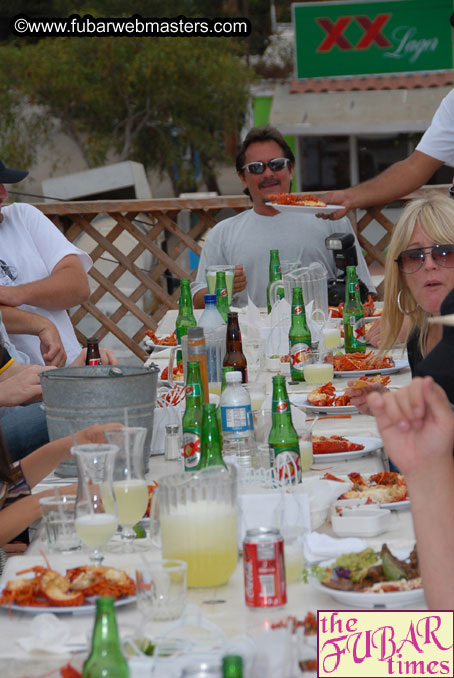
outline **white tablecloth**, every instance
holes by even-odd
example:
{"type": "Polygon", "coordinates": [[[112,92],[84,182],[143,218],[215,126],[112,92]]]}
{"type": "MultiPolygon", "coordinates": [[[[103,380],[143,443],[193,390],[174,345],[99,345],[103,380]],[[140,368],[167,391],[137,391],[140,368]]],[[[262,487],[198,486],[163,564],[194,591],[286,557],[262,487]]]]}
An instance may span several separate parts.
{"type": "MultiPolygon", "coordinates": [[[[321,609],[344,609],[329,594],[316,591],[308,584],[300,583],[288,586],[288,603],[285,608],[271,613],[251,612],[246,608],[244,600],[243,569],[240,559],[237,569],[227,585],[217,592],[225,602],[214,604],[206,603],[215,596],[213,591],[201,589],[188,591],[188,603],[198,605],[203,616],[216,624],[229,636],[247,636],[255,638],[269,628],[271,622],[293,615],[301,619],[310,611],[321,609]]],[[[27,633],[32,616],[21,612],[10,613],[4,608],[0,613],[1,628],[0,641],[0,656],[3,678],[10,676],[38,676],[70,659],[71,655],[57,657],[41,653],[27,656],[14,640],[19,636],[27,633]]],[[[322,419],[317,423],[315,432],[319,434],[346,434],[358,436],[378,436],[374,418],[362,415],[353,415],[348,418],[332,418],[322,419]]],[[[374,548],[380,548],[383,543],[400,548],[411,548],[415,540],[410,510],[393,512],[390,528],[386,533],[368,541],[374,548]]],[[[385,469],[382,452],[377,452],[349,462],[341,461],[334,463],[316,463],[310,473],[315,476],[328,470],[334,474],[343,474],[353,471],[369,474],[385,469]]],[[[132,626],[140,626],[141,622],[137,606],[133,603],[117,610],[118,624],[123,631],[132,626]]],[[[155,456],[150,459],[149,479],[157,479],[166,473],[176,471],[178,463],[164,461],[162,456],[155,456]]],[[[92,616],[64,615],[65,623],[69,624],[75,634],[84,633],[90,635],[93,622],[92,616]]],[[[86,555],[77,553],[70,556],[50,556],[51,566],[58,568],[72,567],[86,561],[86,555]]],[[[105,563],[121,567],[133,574],[138,555],[126,557],[108,553],[105,563]]],[[[25,556],[17,558],[12,564],[22,567],[42,562],[38,554],[39,548],[44,545],[37,540],[25,556]]],[[[407,369],[391,377],[391,386],[398,388],[410,381],[410,373],[407,369]]],[[[169,312],[159,327],[159,335],[171,332],[174,327],[174,313],[169,312]]],[[[252,376],[266,383],[267,393],[271,392],[271,373],[263,371],[252,376]]],[[[167,624],[155,622],[149,630],[155,638],[167,628],[167,624]]],[[[289,387],[290,394],[306,392],[310,389],[304,384],[289,387]]],[[[341,391],[345,386],[347,380],[335,378],[336,387],[341,391]]],[[[330,526],[326,522],[320,531],[333,536],[330,526]]],[[[163,366],[167,359],[157,354],[155,360],[163,366]]],[[[159,552],[150,542],[150,550],[159,558],[159,552]]],[[[400,348],[393,353],[398,357],[402,357],[400,348]]],[[[267,678],[264,668],[259,678],[267,678]]],[[[81,658],[74,655],[76,665],[81,658]]],[[[11,575],[11,566],[7,570],[11,575]]]]}

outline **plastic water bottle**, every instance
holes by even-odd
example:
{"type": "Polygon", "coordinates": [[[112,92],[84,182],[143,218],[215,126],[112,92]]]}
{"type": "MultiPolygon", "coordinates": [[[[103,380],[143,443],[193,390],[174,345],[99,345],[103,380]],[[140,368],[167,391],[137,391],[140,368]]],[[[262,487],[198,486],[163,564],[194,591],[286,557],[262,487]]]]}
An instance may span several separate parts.
{"type": "Polygon", "coordinates": [[[204,297],[205,309],[199,319],[197,326],[203,328],[205,337],[206,347],[208,375],[208,380],[210,383],[219,382],[219,391],[222,377],[222,362],[225,352],[226,324],[216,306],[216,294],[206,294],[204,297]]]}
{"type": "Polygon", "coordinates": [[[220,402],[222,431],[224,448],[224,454],[236,456],[240,466],[247,467],[255,466],[256,456],[256,448],[250,396],[247,390],[242,384],[242,374],[236,370],[225,374],[227,388],[223,391],[220,402]]]}

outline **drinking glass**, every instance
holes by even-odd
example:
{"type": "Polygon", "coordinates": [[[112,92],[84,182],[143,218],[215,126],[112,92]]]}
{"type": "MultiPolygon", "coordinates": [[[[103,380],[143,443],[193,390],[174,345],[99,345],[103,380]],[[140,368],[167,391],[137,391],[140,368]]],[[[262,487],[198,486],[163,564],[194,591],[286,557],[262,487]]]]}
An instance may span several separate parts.
{"type": "Polygon", "coordinates": [[[313,455],[312,432],[312,428],[308,426],[305,428],[298,430],[299,444],[300,457],[301,467],[302,472],[306,472],[309,471],[313,464],[313,455]]]}
{"type": "Polygon", "coordinates": [[[151,620],[170,620],[179,618],[184,610],[186,603],[186,581],[187,563],[181,560],[167,559],[156,561],[144,554],[140,563],[136,567],[137,605],[145,623],[151,620]]]}
{"type": "Polygon", "coordinates": [[[231,305],[233,296],[233,289],[235,266],[226,264],[224,265],[209,265],[206,270],[206,277],[208,290],[210,294],[216,294],[216,273],[219,271],[224,271],[225,273],[229,307],[231,305]]]}
{"type": "Polygon", "coordinates": [[[121,526],[122,551],[132,552],[136,534],[133,527],[143,516],[146,510],[148,502],[148,491],[144,473],[144,466],[143,449],[147,430],[143,427],[122,427],[117,429],[112,429],[104,432],[108,442],[118,448],[113,467],[113,489],[118,509],[118,519],[121,526]]]}
{"type": "Polygon", "coordinates": [[[335,349],[341,346],[341,335],[340,320],[336,321],[332,320],[326,323],[322,329],[322,333],[324,338],[325,344],[326,349],[335,349]]]}
{"type": "Polygon", "coordinates": [[[108,542],[117,529],[118,521],[117,507],[114,496],[112,482],[114,461],[118,447],[108,444],[87,444],[72,447],[71,451],[76,458],[78,469],[78,488],[75,512],[75,525],[76,531],[82,541],[92,549],[90,560],[97,564],[101,563],[104,557],[100,552],[99,548],[108,542]]]}
{"type": "Polygon", "coordinates": [[[333,358],[332,353],[328,351],[322,352],[317,352],[311,351],[304,354],[304,365],[303,372],[305,381],[310,385],[322,385],[333,380],[333,358]]]}

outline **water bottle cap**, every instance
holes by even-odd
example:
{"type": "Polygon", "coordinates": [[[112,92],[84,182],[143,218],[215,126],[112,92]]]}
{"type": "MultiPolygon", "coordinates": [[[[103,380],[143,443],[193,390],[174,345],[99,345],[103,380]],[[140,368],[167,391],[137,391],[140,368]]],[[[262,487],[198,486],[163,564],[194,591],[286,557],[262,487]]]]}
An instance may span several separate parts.
{"type": "Polygon", "coordinates": [[[238,382],[238,383],[242,381],[242,375],[240,371],[234,371],[230,372],[227,372],[225,375],[226,383],[234,383],[238,382]]]}
{"type": "Polygon", "coordinates": [[[215,304],[216,304],[217,299],[216,294],[205,294],[204,297],[204,302],[205,306],[210,303],[215,304]]]}

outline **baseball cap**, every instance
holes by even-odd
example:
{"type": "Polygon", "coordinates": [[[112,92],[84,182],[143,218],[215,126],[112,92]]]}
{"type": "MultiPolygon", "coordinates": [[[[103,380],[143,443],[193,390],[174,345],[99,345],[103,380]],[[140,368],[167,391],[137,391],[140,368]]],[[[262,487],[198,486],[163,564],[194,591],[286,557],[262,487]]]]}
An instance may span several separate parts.
{"type": "Polygon", "coordinates": [[[28,171],[24,170],[17,169],[7,168],[0,159],[0,183],[16,183],[22,180],[28,175],[28,171]]]}

